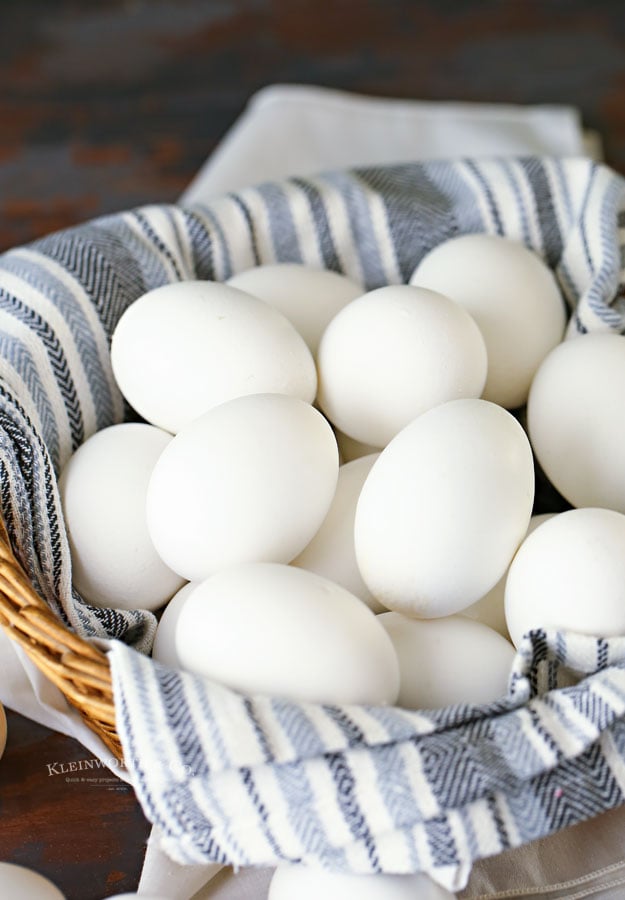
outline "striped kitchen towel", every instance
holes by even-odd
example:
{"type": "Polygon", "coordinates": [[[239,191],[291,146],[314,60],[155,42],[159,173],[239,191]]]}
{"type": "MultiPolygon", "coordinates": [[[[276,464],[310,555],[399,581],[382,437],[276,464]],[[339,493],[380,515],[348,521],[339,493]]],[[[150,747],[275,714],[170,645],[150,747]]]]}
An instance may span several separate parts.
{"type": "Polygon", "coordinates": [[[135,789],[148,818],[163,831],[165,851],[180,863],[222,862],[242,866],[299,862],[359,873],[424,871],[453,892],[464,887],[474,860],[502,852],[619,805],[625,800],[625,637],[602,642],[585,636],[537,631],[528,636],[515,659],[507,697],[482,707],[456,706],[434,711],[362,706],[322,706],[263,696],[244,696],[208,680],[162,667],[117,642],[112,653],[118,729],[135,789]],[[572,674],[592,673],[571,686],[572,674]]]}
{"type": "Polygon", "coordinates": [[[80,635],[113,639],[112,663],[121,736],[144,808],[165,834],[176,859],[268,864],[294,858],[355,870],[465,872],[471,860],[533,838],[621,803],[625,753],[622,736],[622,645],[616,640],[584,644],[584,663],[578,665],[579,640],[572,637],[536,636],[520,659],[518,678],[504,704],[479,710],[455,709],[429,714],[287,705],[236,696],[220,687],[159,668],[146,657],[154,637],[155,617],[146,611],[101,610],[88,604],[72,589],[70,560],[55,478],[73,450],[90,434],[130,415],[113,380],[109,357],[110,336],[122,312],[144,292],[167,282],[194,278],[223,279],[255,264],[278,261],[306,262],[343,272],[370,288],[406,281],[423,255],[441,241],[465,232],[486,232],[516,238],[537,251],[554,271],[570,310],[569,335],[603,329],[624,333],[623,268],[625,181],[610,169],[583,159],[520,158],[432,162],[338,172],[262,185],[219,197],[208,205],[185,208],[157,205],[110,215],[0,255],[0,498],[11,541],[38,591],[65,622],[80,635]],[[538,673],[546,659],[555,678],[560,660],[589,675],[576,687],[546,692],[538,673]]]}

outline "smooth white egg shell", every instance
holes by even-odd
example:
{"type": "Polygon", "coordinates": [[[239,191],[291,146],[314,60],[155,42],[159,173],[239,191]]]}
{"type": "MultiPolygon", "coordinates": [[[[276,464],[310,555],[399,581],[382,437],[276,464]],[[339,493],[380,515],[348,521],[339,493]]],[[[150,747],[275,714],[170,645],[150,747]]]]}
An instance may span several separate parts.
{"type": "Polygon", "coordinates": [[[382,448],[409,422],[429,408],[446,401],[463,397],[480,397],[485,381],[487,370],[486,348],[478,327],[464,309],[440,294],[406,285],[394,285],[374,290],[353,301],[330,322],[321,339],[317,356],[319,382],[317,398],[318,405],[337,428],[358,441],[382,448]]]}
{"type": "Polygon", "coordinates": [[[286,866],[277,867],[272,877],[269,888],[268,900],[337,900],[446,900],[455,896],[424,874],[404,875],[381,874],[371,875],[355,875],[347,873],[330,872],[316,867],[302,865],[286,866]]]}
{"type": "MultiPolygon", "coordinates": [[[[493,588],[482,598],[462,611],[462,615],[476,620],[492,628],[508,640],[509,636],[505,613],[505,585],[508,569],[493,588]]],[[[532,516],[529,525],[526,537],[544,522],[552,517],[554,513],[545,513],[532,516]]]]}
{"type": "Polygon", "coordinates": [[[152,658],[158,662],[173,668],[181,668],[181,663],[175,647],[175,635],[178,619],[186,599],[196,586],[196,582],[188,582],[169,600],[159,620],[154,639],[152,650],[152,658]]]}
{"type": "Polygon", "coordinates": [[[525,404],[533,375],[546,354],[562,340],[566,322],[566,308],[554,275],[538,254],[516,241],[494,235],[469,234],[459,236],[438,245],[421,260],[410,278],[410,283],[444,293],[466,309],[478,325],[486,343],[488,358],[488,372],[483,398],[512,409],[525,404]]]}
{"type": "Polygon", "coordinates": [[[73,585],[85,599],[96,606],[126,609],[155,609],[161,606],[182,586],[184,579],[165,564],[157,552],[149,535],[145,510],[148,484],[157,461],[172,439],[170,434],[151,425],[140,423],[126,423],[107,427],[88,438],[69,459],[59,478],[59,490],[71,554],[73,585]]]}
{"type": "Polygon", "coordinates": [[[612,510],[597,508],[582,508],[559,513],[543,524],[522,543],[509,569],[505,590],[505,610],[509,632],[515,645],[519,646],[523,635],[533,628],[560,628],[597,636],[625,635],[625,515],[612,510]]]}
{"type": "Polygon", "coordinates": [[[379,614],[378,619],[389,635],[397,653],[400,669],[400,688],[397,705],[410,709],[434,709],[460,703],[481,704],[490,702],[502,697],[506,694],[515,653],[513,645],[493,629],[481,623],[459,615],[427,620],[411,618],[395,612],[379,614]]]}
{"type": "Polygon", "coordinates": [[[364,482],[379,454],[373,454],[342,465],[339,469],[336,490],[331,506],[322,524],[312,540],[291,563],[296,566],[321,575],[344,587],[364,602],[376,613],[385,609],[372,595],[362,578],[356,559],[354,544],[354,525],[356,506],[364,482]]]}
{"type": "Polygon", "coordinates": [[[322,334],[330,320],[348,303],[365,292],[363,286],[342,274],[333,271],[296,263],[275,263],[250,268],[231,277],[226,283],[254,295],[277,309],[289,320],[306,342],[311,352],[315,354],[322,334]]]}
{"type": "Polygon", "coordinates": [[[22,866],[5,862],[0,862],[0,896],[9,900],[65,900],[65,895],[48,879],[37,872],[22,866]]]}
{"type": "Polygon", "coordinates": [[[196,586],[186,599],[178,616],[175,632],[175,650],[184,669],[198,673],[246,693],[273,694],[292,699],[323,703],[393,704],[399,685],[398,663],[390,640],[374,614],[357,598],[341,587],[315,574],[291,566],[267,563],[251,563],[222,570],[196,586]]]}
{"type": "Polygon", "coordinates": [[[585,335],[567,340],[555,348],[542,363],[533,381],[528,400],[527,415],[528,432],[537,459],[551,483],[574,506],[601,506],[625,513],[625,417],[623,413],[623,386],[625,382],[625,336],[603,333],[585,335]]]}
{"type": "Polygon", "coordinates": [[[226,566],[242,562],[260,561],[289,563],[308,544],[321,524],[332,502],[338,477],[338,451],[335,437],[327,421],[317,410],[300,399],[278,394],[258,394],[235,399],[212,409],[179,432],[161,456],[152,475],[147,494],[148,527],[155,547],[169,566],[190,581],[198,581],[226,566]]]}
{"type": "Polygon", "coordinates": [[[284,393],[312,402],[315,396],[317,381],[314,360],[302,337],[280,312],[259,299],[228,285],[209,281],[184,281],[162,286],[142,296],[123,313],[113,333],[111,349],[111,362],[118,386],[130,404],[148,422],[174,433],[212,407],[238,396],[267,392],[284,393]]]}
{"type": "Polygon", "coordinates": [[[380,454],[362,488],[355,516],[355,551],[361,575],[374,596],[389,609],[426,618],[457,613],[482,597],[501,578],[528,528],[534,496],[533,460],[528,440],[517,420],[503,408],[483,400],[462,399],[443,404],[424,413],[399,433],[380,454]]]}

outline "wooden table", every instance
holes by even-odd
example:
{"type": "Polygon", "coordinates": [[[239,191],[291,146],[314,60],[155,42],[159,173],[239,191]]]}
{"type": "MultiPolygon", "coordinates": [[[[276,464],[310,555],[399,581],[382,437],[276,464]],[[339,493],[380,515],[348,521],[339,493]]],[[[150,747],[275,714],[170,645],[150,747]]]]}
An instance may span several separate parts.
{"type": "MultiPolygon", "coordinates": [[[[144,202],[174,201],[256,90],[272,82],[312,83],[375,95],[438,100],[574,104],[580,109],[584,124],[602,134],[606,162],[625,174],[625,10],[621,1],[534,0],[339,0],[323,3],[316,0],[111,0],[9,1],[0,5],[0,249],[23,243],[49,231],[144,202]]],[[[131,790],[108,774],[102,782],[74,781],[57,766],[90,757],[81,745],[11,713],[8,748],[0,766],[0,858],[32,866],[52,878],[70,899],[89,900],[136,888],[148,827],[131,790]]]]}
{"type": "Polygon", "coordinates": [[[118,893],[136,890],[150,827],[143,815],[131,787],[106,768],[100,768],[98,760],[78,742],[35,723],[8,710],[8,739],[5,753],[0,763],[0,859],[32,868],[49,878],[66,894],[67,900],[97,900],[118,893]]]}

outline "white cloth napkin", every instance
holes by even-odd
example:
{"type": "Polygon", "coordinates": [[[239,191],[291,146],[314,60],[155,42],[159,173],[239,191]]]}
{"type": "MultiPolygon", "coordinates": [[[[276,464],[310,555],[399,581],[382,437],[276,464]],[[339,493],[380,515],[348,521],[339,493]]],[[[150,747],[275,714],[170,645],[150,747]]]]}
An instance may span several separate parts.
{"type": "Polygon", "coordinates": [[[560,156],[599,155],[600,147],[597,136],[583,132],[578,111],[570,106],[540,105],[535,106],[417,101],[368,97],[325,88],[293,85],[275,85],[263,89],[253,96],[241,116],[211,155],[179,200],[183,205],[207,200],[221,193],[268,180],[310,175],[326,170],[434,159],[483,156],[544,155],[560,156]]]}

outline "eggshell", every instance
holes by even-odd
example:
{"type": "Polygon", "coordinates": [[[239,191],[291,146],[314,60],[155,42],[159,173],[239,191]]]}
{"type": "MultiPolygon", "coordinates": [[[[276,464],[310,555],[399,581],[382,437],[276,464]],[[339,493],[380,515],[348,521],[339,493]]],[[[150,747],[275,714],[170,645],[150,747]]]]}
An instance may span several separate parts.
{"type": "Polygon", "coordinates": [[[284,393],[312,402],[316,392],[316,372],[313,358],[303,339],[281,313],[259,299],[225,284],[207,281],[184,281],[163,286],[145,294],[129,307],[120,318],[112,336],[111,359],[114,375],[122,393],[139,414],[149,422],[173,433],[214,406],[238,396],[267,392],[284,393]]]}
{"type": "MultiPolygon", "coordinates": [[[[474,619],[495,630],[508,640],[509,636],[505,614],[505,585],[508,569],[503,576],[491,590],[482,598],[462,611],[462,615],[474,619]]],[[[526,536],[530,534],[545,521],[553,517],[553,513],[537,514],[531,518],[526,536]]]]}
{"type": "Polygon", "coordinates": [[[225,566],[247,561],[290,562],[308,544],[324,520],[333,498],[338,476],[338,448],[329,424],[318,411],[304,401],[284,395],[258,394],[231,400],[202,415],[175,436],[156,464],[147,492],[147,524],[154,544],[166,564],[190,581],[202,579],[225,566]]]}
{"type": "Polygon", "coordinates": [[[157,460],[172,439],[169,433],[147,424],[125,423],[106,428],[89,437],[69,459],[59,478],[59,489],[71,553],[73,585],[85,599],[96,606],[126,609],[155,609],[163,605],[182,585],[184,579],[167,567],[158,554],[149,536],[145,508],[148,483],[157,460]]]}
{"type": "Polygon", "coordinates": [[[372,291],[353,301],[335,316],[323,334],[317,356],[319,381],[317,399],[318,405],[336,427],[356,440],[382,448],[414,418],[437,404],[462,397],[480,397],[486,378],[487,364],[485,344],[477,326],[464,309],[440,294],[406,285],[394,285],[372,291]]]}
{"type": "Polygon", "coordinates": [[[519,646],[522,636],[531,629],[548,627],[566,629],[596,636],[625,635],[625,514],[599,508],[584,508],[561,512],[543,524],[522,543],[510,567],[505,587],[505,610],[509,632],[515,645],[519,646]]]}
{"type": "Polygon", "coordinates": [[[235,275],[228,280],[227,284],[252,294],[279,310],[292,324],[304,339],[312,353],[316,353],[320,337],[330,320],[349,302],[365,292],[363,286],[342,274],[308,265],[293,263],[274,263],[251,268],[235,275]]]}
{"type": "Polygon", "coordinates": [[[483,398],[512,409],[525,404],[533,375],[546,354],[562,340],[566,321],[566,309],[555,276],[538,254],[516,241],[494,235],[480,234],[467,234],[452,239],[438,245],[421,260],[410,278],[410,283],[446,294],[468,311],[478,325],[486,343],[488,358],[488,372],[483,398]]]}
{"type": "Polygon", "coordinates": [[[65,896],[51,881],[40,874],[28,868],[5,862],[0,862],[0,896],[9,900],[65,900],[65,896]]]}
{"type": "Polygon", "coordinates": [[[400,688],[397,705],[410,709],[434,709],[460,703],[481,704],[493,701],[505,695],[515,654],[514,646],[496,631],[481,623],[459,615],[427,620],[410,618],[394,611],[379,614],[378,619],[390,636],[398,658],[400,669],[400,688]]]}
{"type": "Polygon", "coordinates": [[[303,865],[291,866],[284,865],[277,868],[271,879],[268,896],[268,900],[342,900],[446,900],[455,896],[424,874],[404,875],[377,874],[373,875],[356,875],[328,871],[303,865]]]}
{"type": "Polygon", "coordinates": [[[625,417],[623,413],[623,385],[625,381],[625,337],[616,334],[596,333],[570,339],[556,347],[542,363],[533,381],[528,401],[527,414],[528,433],[537,458],[549,480],[572,505],[607,507],[625,514],[625,417]]]}
{"type": "Polygon", "coordinates": [[[181,663],[175,647],[175,635],[178,619],[186,599],[196,586],[196,582],[188,582],[173,596],[167,604],[160,618],[155,635],[152,650],[152,658],[158,662],[173,668],[181,668],[181,663]]]}
{"type": "Polygon", "coordinates": [[[327,515],[313,539],[291,564],[321,575],[344,587],[364,602],[375,612],[380,612],[385,608],[374,598],[362,579],[356,559],[354,545],[354,525],[356,506],[364,482],[379,455],[373,454],[340,466],[335,494],[327,515]]]}
{"type": "Polygon", "coordinates": [[[503,408],[483,400],[462,399],[443,404],[423,414],[406,427],[380,454],[362,488],[355,516],[355,553],[363,579],[375,597],[387,608],[426,618],[452,614],[469,606],[490,590],[502,576],[529,526],[534,492],[533,460],[528,440],[517,420],[503,408]]]}
{"type": "Polygon", "coordinates": [[[399,684],[398,662],[390,640],[374,614],[359,600],[343,588],[315,574],[290,566],[267,563],[251,563],[222,570],[199,584],[186,599],[178,617],[175,635],[175,648],[184,669],[196,672],[243,692],[274,694],[293,699],[323,703],[352,703],[389,704],[395,702],[399,684]]]}

